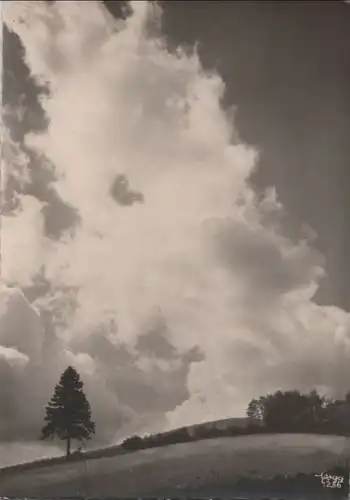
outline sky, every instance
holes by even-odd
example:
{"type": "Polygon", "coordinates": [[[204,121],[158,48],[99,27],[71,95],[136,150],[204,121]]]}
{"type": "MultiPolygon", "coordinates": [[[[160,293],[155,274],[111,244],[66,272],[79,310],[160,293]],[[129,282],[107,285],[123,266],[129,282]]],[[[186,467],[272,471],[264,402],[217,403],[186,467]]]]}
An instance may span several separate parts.
{"type": "Polygon", "coordinates": [[[340,2],[169,2],[159,5],[138,1],[124,12],[122,3],[13,1],[4,5],[2,184],[0,328],[0,393],[9,403],[0,409],[0,441],[12,445],[11,461],[16,461],[24,449],[31,456],[58,452],[37,443],[46,404],[65,366],[74,365],[82,376],[97,428],[94,447],[113,443],[134,432],[152,432],[214,419],[243,415],[250,399],[277,389],[319,390],[337,398],[349,389],[350,361],[350,297],[346,271],[349,248],[347,202],[348,198],[350,7],[340,2]]]}

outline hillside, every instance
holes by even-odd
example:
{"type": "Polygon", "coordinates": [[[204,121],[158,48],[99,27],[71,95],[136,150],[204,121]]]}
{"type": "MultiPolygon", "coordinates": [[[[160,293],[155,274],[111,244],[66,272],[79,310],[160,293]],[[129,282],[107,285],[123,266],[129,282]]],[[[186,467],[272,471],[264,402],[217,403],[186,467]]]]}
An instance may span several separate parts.
{"type": "MultiPolygon", "coordinates": [[[[166,438],[167,444],[173,444],[179,442],[178,437],[178,432],[185,429],[190,440],[196,439],[203,439],[203,431],[207,432],[214,429],[221,430],[236,428],[244,428],[247,424],[247,419],[243,417],[235,417],[211,421],[207,421],[196,424],[170,430],[159,433],[158,436],[166,438]]],[[[57,455],[57,448],[53,448],[52,458],[41,458],[29,460],[24,458],[30,456],[30,452],[23,456],[21,455],[21,462],[16,464],[13,458],[8,458],[4,465],[0,466],[0,473],[27,470],[48,465],[55,465],[66,461],[65,456],[61,454],[57,455]]],[[[129,451],[118,445],[113,445],[106,448],[94,449],[87,451],[82,455],[74,457],[75,460],[88,459],[119,455],[129,451]]],[[[7,451],[10,449],[7,447],[7,451]]]]}
{"type": "Polygon", "coordinates": [[[212,439],[168,446],[119,455],[91,459],[87,461],[53,464],[38,468],[0,473],[0,491],[2,495],[11,496],[54,497],[79,495],[133,497],[148,496],[207,495],[224,496],[240,475],[247,475],[268,477],[277,474],[290,474],[320,472],[327,470],[340,460],[350,459],[350,438],[321,435],[275,434],[212,439]]]}

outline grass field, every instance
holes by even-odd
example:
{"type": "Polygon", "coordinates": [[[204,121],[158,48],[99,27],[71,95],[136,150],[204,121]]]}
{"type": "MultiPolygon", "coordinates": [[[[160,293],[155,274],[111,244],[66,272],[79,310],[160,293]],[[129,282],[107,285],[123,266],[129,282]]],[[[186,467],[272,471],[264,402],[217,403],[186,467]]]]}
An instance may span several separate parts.
{"type": "Polygon", "coordinates": [[[108,457],[94,458],[84,461],[47,465],[26,470],[0,471],[0,496],[37,497],[56,498],[60,496],[73,496],[78,495],[94,497],[110,496],[127,497],[153,496],[209,495],[224,495],[239,475],[247,475],[268,477],[281,473],[291,474],[321,472],[326,470],[340,460],[350,459],[350,438],[324,435],[275,434],[219,438],[168,446],[108,457]]]}

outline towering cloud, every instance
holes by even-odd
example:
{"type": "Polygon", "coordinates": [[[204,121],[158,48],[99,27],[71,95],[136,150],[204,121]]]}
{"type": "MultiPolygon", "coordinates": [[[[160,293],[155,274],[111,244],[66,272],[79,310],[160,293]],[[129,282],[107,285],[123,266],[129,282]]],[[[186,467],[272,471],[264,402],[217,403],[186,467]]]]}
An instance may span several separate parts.
{"type": "MultiPolygon", "coordinates": [[[[242,414],[250,398],[268,390],[318,387],[335,394],[346,389],[344,378],[350,371],[346,358],[349,350],[349,315],[335,307],[321,307],[312,300],[323,272],[322,260],[306,237],[295,244],[282,229],[281,208],[273,188],[260,197],[250,186],[249,179],[256,165],[257,152],[241,141],[230,116],[220,105],[225,85],[218,74],[205,74],[197,54],[170,53],[160,35],[160,9],[144,2],[133,2],[133,14],[124,22],[114,20],[100,2],[13,2],[4,9],[6,26],[18,35],[25,49],[24,58],[35,83],[46,88],[41,100],[48,124],[44,132],[27,132],[21,155],[31,150],[34,156],[27,185],[33,185],[49,163],[52,175],[49,185],[52,196],[43,203],[39,196],[11,192],[18,205],[3,218],[3,276],[7,283],[32,293],[33,306],[41,313],[41,325],[35,316],[35,331],[29,334],[25,320],[3,338],[1,356],[16,376],[16,390],[32,396],[32,431],[41,424],[37,408],[49,395],[59,373],[68,361],[76,364],[86,382],[101,439],[108,442],[132,430],[151,430],[242,414]],[[74,225],[58,237],[53,236],[43,222],[44,208],[58,198],[75,212],[74,225]],[[38,351],[38,338],[45,346],[38,351]],[[31,380],[23,370],[30,370],[31,380]]],[[[9,309],[3,316],[11,323],[12,313],[9,309]]],[[[10,170],[15,159],[10,155],[7,161],[10,170]]]]}

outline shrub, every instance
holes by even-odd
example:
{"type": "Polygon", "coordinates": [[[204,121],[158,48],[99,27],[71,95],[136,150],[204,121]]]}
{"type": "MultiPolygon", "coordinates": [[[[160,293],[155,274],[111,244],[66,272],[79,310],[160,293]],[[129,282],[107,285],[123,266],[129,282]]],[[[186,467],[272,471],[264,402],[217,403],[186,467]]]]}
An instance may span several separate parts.
{"type": "Polygon", "coordinates": [[[122,443],[122,447],[128,450],[137,450],[143,448],[145,444],[143,439],[139,436],[135,435],[125,439],[122,443]]]}

